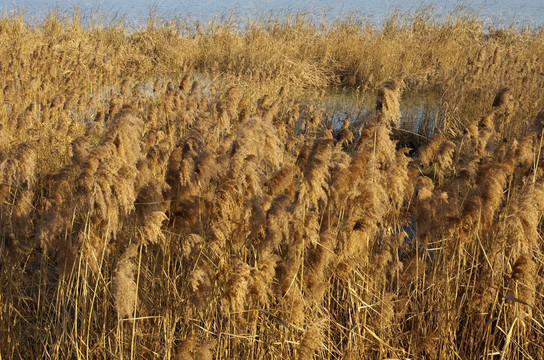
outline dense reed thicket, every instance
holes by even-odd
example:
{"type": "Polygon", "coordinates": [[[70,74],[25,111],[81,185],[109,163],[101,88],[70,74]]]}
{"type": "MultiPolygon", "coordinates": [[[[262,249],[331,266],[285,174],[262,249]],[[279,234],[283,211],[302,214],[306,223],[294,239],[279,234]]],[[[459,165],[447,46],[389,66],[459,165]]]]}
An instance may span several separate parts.
{"type": "Polygon", "coordinates": [[[409,19],[391,18],[381,29],[361,20],[316,24],[303,17],[248,24],[241,30],[227,22],[198,27],[178,22],[150,22],[145,29],[128,31],[120,25],[84,27],[75,18],[63,21],[51,15],[40,26],[30,26],[21,19],[4,17],[0,22],[0,359],[111,359],[384,359],[536,359],[544,356],[543,240],[544,188],[544,102],[544,39],[542,29],[486,29],[476,18],[465,15],[438,21],[419,13],[409,19]],[[323,105],[328,90],[345,86],[376,101],[361,120],[328,113],[323,105]],[[432,94],[442,110],[434,122],[404,123],[401,100],[416,94],[432,94]]]}

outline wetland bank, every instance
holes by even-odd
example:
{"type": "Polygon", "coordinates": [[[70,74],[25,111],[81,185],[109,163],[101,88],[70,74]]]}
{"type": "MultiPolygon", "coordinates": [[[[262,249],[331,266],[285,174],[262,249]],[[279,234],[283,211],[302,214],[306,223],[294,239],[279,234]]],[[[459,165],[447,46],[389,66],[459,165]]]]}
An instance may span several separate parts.
{"type": "Polygon", "coordinates": [[[228,20],[197,24],[151,17],[142,29],[127,29],[123,24],[91,22],[76,16],[61,19],[53,13],[36,26],[15,15],[0,19],[0,357],[7,359],[49,358],[266,359],[372,359],[381,358],[450,359],[541,358],[544,354],[542,215],[544,211],[543,139],[544,35],[542,27],[491,27],[469,12],[437,18],[420,11],[392,16],[379,26],[355,17],[326,24],[298,14],[241,24],[228,20]]]}

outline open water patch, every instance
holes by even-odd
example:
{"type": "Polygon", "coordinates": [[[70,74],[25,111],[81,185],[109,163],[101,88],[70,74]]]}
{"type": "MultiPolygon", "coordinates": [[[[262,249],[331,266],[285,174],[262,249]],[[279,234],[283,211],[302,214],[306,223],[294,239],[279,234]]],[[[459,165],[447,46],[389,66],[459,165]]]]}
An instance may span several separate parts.
{"type": "MultiPolygon", "coordinates": [[[[315,106],[323,109],[325,118],[331,123],[334,129],[340,129],[347,117],[352,125],[363,125],[372,119],[375,112],[376,100],[376,91],[360,91],[357,89],[346,89],[333,89],[328,91],[323,95],[313,101],[315,106]]],[[[400,106],[401,118],[399,129],[417,134],[424,137],[430,137],[441,127],[444,112],[441,105],[440,99],[435,94],[424,94],[404,93],[399,102],[400,106]]]]}

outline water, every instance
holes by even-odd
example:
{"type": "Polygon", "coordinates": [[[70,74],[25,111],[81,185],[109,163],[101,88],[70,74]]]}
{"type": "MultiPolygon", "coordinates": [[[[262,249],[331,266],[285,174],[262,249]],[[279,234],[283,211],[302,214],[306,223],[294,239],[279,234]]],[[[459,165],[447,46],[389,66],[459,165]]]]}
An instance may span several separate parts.
{"type": "Polygon", "coordinates": [[[328,0],[250,0],[246,1],[234,0],[158,0],[154,1],[134,0],[119,0],[115,1],[95,0],[68,1],[64,0],[0,0],[0,13],[16,14],[22,11],[28,21],[40,22],[50,9],[57,8],[61,14],[71,14],[78,7],[84,17],[98,12],[110,17],[121,16],[131,24],[144,24],[151,10],[162,18],[188,18],[192,20],[206,21],[217,16],[232,16],[237,19],[258,18],[286,13],[305,13],[320,19],[325,13],[328,20],[338,19],[354,13],[378,25],[382,23],[392,11],[413,12],[432,3],[433,13],[439,16],[460,8],[465,8],[477,12],[485,23],[499,25],[505,24],[519,26],[544,26],[544,0],[488,0],[424,2],[417,0],[343,0],[338,1],[328,0]]]}
{"type": "MultiPolygon", "coordinates": [[[[314,107],[323,109],[325,118],[331,122],[335,129],[339,129],[343,123],[344,119],[349,118],[351,123],[358,124],[366,123],[374,113],[374,109],[376,104],[376,94],[372,91],[362,91],[345,88],[339,89],[332,88],[328,90],[323,98],[314,98],[314,107]]],[[[430,94],[421,95],[405,93],[400,100],[400,109],[402,116],[399,128],[431,137],[435,130],[440,127],[443,115],[443,111],[440,105],[440,100],[436,95],[430,94]]]]}

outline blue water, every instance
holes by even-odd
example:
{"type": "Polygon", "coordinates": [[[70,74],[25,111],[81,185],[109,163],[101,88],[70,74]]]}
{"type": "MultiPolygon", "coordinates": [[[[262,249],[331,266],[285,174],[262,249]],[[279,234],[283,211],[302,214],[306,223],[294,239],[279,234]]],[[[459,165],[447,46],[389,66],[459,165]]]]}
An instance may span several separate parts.
{"type": "Polygon", "coordinates": [[[204,21],[217,17],[232,16],[240,21],[250,18],[263,18],[284,13],[304,13],[319,19],[325,14],[328,21],[355,14],[378,25],[382,24],[391,11],[398,10],[411,13],[431,3],[434,15],[440,16],[461,7],[478,13],[482,21],[487,24],[525,26],[544,26],[544,0],[489,0],[420,2],[420,0],[338,0],[303,0],[299,1],[287,0],[250,0],[246,1],[234,0],[158,0],[154,1],[134,0],[119,0],[115,1],[95,0],[67,1],[53,0],[0,0],[0,13],[16,14],[23,13],[26,21],[40,22],[49,10],[57,7],[60,14],[69,15],[78,7],[83,16],[100,13],[107,18],[122,18],[132,24],[145,23],[151,11],[162,18],[185,18],[204,21]]]}

